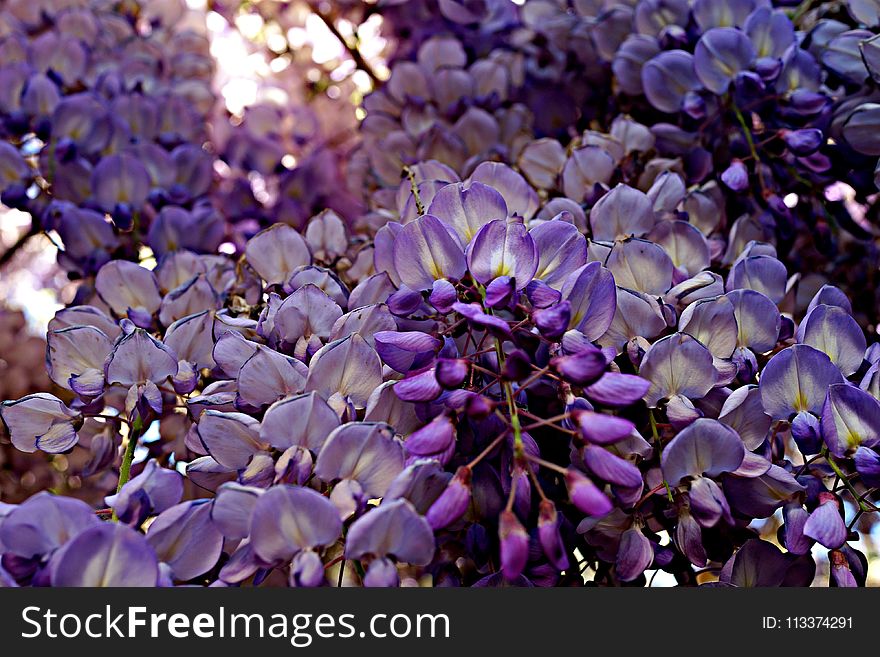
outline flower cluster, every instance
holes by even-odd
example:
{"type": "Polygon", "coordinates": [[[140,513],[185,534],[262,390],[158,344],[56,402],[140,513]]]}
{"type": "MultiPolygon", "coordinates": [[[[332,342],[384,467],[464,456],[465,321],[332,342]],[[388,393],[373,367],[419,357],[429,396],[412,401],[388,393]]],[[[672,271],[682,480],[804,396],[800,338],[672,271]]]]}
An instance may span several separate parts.
{"type": "MultiPolygon", "coordinates": [[[[342,30],[381,14],[394,47],[389,78],[363,100],[359,148],[325,142],[312,113],[256,102],[236,120],[198,105],[191,92],[211,63],[165,2],[155,16],[134,5],[32,12],[12,2],[6,60],[28,75],[3,123],[8,134],[4,202],[28,210],[64,241],[62,265],[82,277],[76,296],[48,325],[46,361],[53,392],[33,392],[0,405],[11,442],[21,451],[63,455],[76,476],[105,490],[103,507],[43,492],[17,504],[0,504],[0,584],[40,586],[520,586],[643,585],[660,573],[683,586],[808,586],[817,576],[817,554],[832,586],[866,585],[868,559],[858,547],[880,483],[880,348],[866,339],[875,325],[870,267],[837,267],[843,245],[874,258],[870,220],[874,199],[873,101],[872,2],[851,2],[846,15],[753,0],[604,2],[416,0],[341,4],[332,18],[314,7],[364,74],[369,66],[342,30]],[[81,29],[89,17],[105,21],[141,66],[109,62],[109,52],[80,37],[83,71],[69,74],[72,58],[40,68],[38,41],[81,29]],[[43,78],[56,90],[51,113],[34,115],[25,90],[43,78]],[[211,120],[217,153],[202,147],[211,120]],[[159,118],[172,111],[173,140],[159,118]],[[184,61],[200,76],[175,76],[184,61]]],[[[291,39],[302,18],[270,13],[258,13],[291,39]]],[[[215,7],[230,24],[260,4],[234,9],[215,7]]]]}
{"type": "MultiPolygon", "coordinates": [[[[805,584],[813,578],[809,548],[814,540],[832,550],[837,580],[854,582],[841,497],[826,489],[827,471],[851,462],[866,486],[877,476],[875,365],[845,297],[834,287],[822,288],[798,327],[778,309],[792,293],[773,246],[752,241],[740,247],[725,277],[711,271],[712,250],[699,226],[672,216],[686,202],[683,183],[660,178],[647,194],[621,184],[601,198],[589,214],[589,241],[566,210],[549,219],[537,218],[537,194],[521,175],[505,165],[487,163],[465,181],[441,186],[426,209],[415,187],[416,218],[380,228],[373,248],[355,252],[343,221],[329,211],[313,217],[303,233],[277,223],[248,241],[244,262],[180,251],[164,256],[154,271],[124,260],[109,261],[97,272],[94,298],[59,312],[49,327],[47,360],[52,381],[74,395],[71,404],[44,392],[3,404],[2,415],[17,448],[66,453],[86,435],[92,469],[119,467],[120,490],[106,500],[118,524],[103,523],[87,506],[41,495],[8,509],[1,526],[6,577],[17,582],[148,584],[196,581],[229,585],[281,576],[297,587],[324,584],[329,570],[367,585],[396,585],[402,575],[443,585],[562,584],[593,568],[596,582],[636,582],[648,568],[668,570],[683,582],[696,580],[693,568],[756,557],[764,545],[743,552],[750,522],[786,508],[784,565],[777,575],[805,584]],[[130,479],[133,456],[156,420],[161,441],[143,442],[148,454],[139,474],[130,479]],[[182,472],[213,497],[184,501],[182,472]],[[804,457],[792,466],[787,441],[804,457]],[[860,387],[845,382],[866,370],[860,387]],[[120,433],[128,434],[120,460],[120,433]]],[[[740,582],[722,569],[721,581],[740,582]]]]}
{"type": "Polygon", "coordinates": [[[202,146],[207,134],[205,120],[214,103],[211,85],[213,66],[205,37],[191,28],[183,2],[128,3],[118,8],[104,3],[11,2],[6,4],[0,17],[6,29],[2,43],[0,122],[4,139],[0,146],[2,200],[6,205],[31,212],[39,229],[56,231],[65,248],[58,258],[64,268],[79,275],[92,274],[115,254],[131,256],[142,241],[160,253],[182,247],[213,253],[225,232],[224,223],[204,197],[212,184],[212,157],[202,146]],[[136,239],[127,239],[123,233],[134,230],[136,239]]]}

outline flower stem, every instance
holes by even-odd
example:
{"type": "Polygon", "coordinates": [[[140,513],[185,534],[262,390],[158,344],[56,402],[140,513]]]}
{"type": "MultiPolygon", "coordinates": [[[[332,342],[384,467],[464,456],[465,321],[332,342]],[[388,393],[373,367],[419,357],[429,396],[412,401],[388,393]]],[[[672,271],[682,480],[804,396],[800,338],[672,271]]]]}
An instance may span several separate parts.
{"type": "MultiPolygon", "coordinates": [[[[522,438],[522,431],[520,421],[518,414],[518,409],[511,383],[502,379],[501,384],[507,403],[510,416],[511,427],[513,431],[514,439],[514,452],[517,456],[521,454],[523,449],[522,438]]],[[[496,338],[495,342],[499,371],[503,371],[505,359],[500,339],[496,338]]]]}
{"type": "MultiPolygon", "coordinates": [[[[117,494],[129,480],[131,472],[131,467],[137,445],[143,429],[143,421],[139,414],[135,418],[131,426],[128,437],[128,442],[123,457],[122,463],[120,467],[119,480],[117,488],[117,494]]],[[[113,521],[119,521],[114,510],[112,517],[113,521]]]]}
{"type": "MultiPolygon", "coordinates": [[[[654,443],[658,453],[661,449],[660,438],[658,428],[653,409],[649,407],[649,417],[654,443]]],[[[663,485],[665,488],[669,502],[674,502],[673,493],[668,483],[664,478],[663,485]]]]}
{"type": "Polygon", "coordinates": [[[416,205],[417,213],[421,215],[425,214],[425,206],[421,199],[415,177],[415,172],[408,166],[404,166],[403,170],[409,181],[413,197],[416,205]]]}
{"type": "Polygon", "coordinates": [[[840,468],[833,458],[831,454],[827,452],[827,449],[822,449],[825,453],[825,457],[831,468],[840,479],[844,485],[849,491],[861,511],[870,511],[870,509],[866,506],[858,492],[840,468]]]}
{"type": "Polygon", "coordinates": [[[41,233],[35,221],[30,228],[18,238],[16,242],[0,255],[0,267],[4,266],[10,261],[11,261],[18,251],[22,249],[31,238],[41,233]]]}

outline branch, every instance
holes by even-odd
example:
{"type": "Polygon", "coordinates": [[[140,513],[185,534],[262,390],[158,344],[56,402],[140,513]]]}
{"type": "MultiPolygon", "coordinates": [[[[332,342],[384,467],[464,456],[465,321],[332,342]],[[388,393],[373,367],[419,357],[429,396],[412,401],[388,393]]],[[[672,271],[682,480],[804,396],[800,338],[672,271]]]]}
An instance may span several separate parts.
{"type": "Polygon", "coordinates": [[[382,81],[378,77],[356,46],[352,46],[340,32],[333,21],[331,17],[317,7],[310,3],[312,12],[319,17],[326,26],[345,48],[356,64],[357,68],[361,70],[367,74],[376,86],[381,85],[382,81]]]}
{"type": "Polygon", "coordinates": [[[0,255],[0,268],[1,268],[10,262],[17,252],[33,237],[37,235],[41,232],[37,227],[35,222],[32,221],[31,227],[26,232],[20,236],[16,242],[0,255]]]}

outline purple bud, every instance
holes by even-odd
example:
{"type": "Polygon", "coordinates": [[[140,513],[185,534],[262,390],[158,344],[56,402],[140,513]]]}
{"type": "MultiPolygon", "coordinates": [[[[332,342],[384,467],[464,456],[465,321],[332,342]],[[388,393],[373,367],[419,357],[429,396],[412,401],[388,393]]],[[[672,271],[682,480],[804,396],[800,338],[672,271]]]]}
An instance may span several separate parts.
{"type": "Polygon", "coordinates": [[[443,343],[435,337],[420,331],[378,331],[373,336],[376,351],[385,364],[397,371],[404,374],[412,370],[421,369],[431,362],[443,343]]]}
{"type": "Polygon", "coordinates": [[[532,280],[525,289],[528,298],[533,307],[538,308],[547,308],[559,302],[561,297],[561,293],[540,280],[532,280]]]}
{"type": "Polygon", "coordinates": [[[522,574],[528,559],[529,536],[525,529],[512,511],[506,509],[500,514],[499,528],[501,569],[504,577],[509,581],[513,581],[522,574]]]}
{"type": "Polygon", "coordinates": [[[831,563],[831,577],[834,584],[838,587],[854,588],[858,586],[845,554],[839,550],[831,550],[829,554],[829,560],[831,563]]]}
{"type": "Polygon", "coordinates": [[[440,415],[429,423],[411,434],[406,440],[404,445],[408,456],[407,465],[421,458],[434,458],[444,466],[449,462],[455,452],[455,428],[450,418],[444,415],[440,415]]]}
{"type": "Polygon", "coordinates": [[[692,118],[696,120],[700,120],[706,116],[706,102],[697,92],[688,92],[684,97],[682,104],[682,110],[692,118]]]}
{"type": "Polygon", "coordinates": [[[635,429],[635,425],[628,420],[613,415],[578,409],[572,412],[572,416],[580,432],[582,438],[589,443],[604,445],[616,443],[630,436],[635,429]]]}
{"type": "Polygon", "coordinates": [[[804,156],[809,155],[816,151],[821,147],[824,137],[822,131],[817,129],[801,129],[792,131],[786,130],[781,131],[781,135],[788,148],[795,154],[799,156],[804,156]]]}
{"type": "Polygon", "coordinates": [[[644,572],[652,563],[654,557],[652,543],[637,527],[632,527],[623,533],[618,551],[616,563],[617,576],[623,581],[632,581],[644,572]]]}
{"type": "Polygon", "coordinates": [[[456,521],[464,515],[470,503],[471,495],[471,482],[472,474],[470,468],[461,465],[443,492],[434,502],[425,514],[425,518],[434,530],[442,529],[456,521]]]}
{"type": "Polygon", "coordinates": [[[784,541],[786,549],[790,552],[794,554],[800,555],[809,553],[813,541],[804,535],[804,526],[809,516],[809,514],[800,503],[790,503],[783,506],[784,530],[784,541]]]}
{"type": "Polygon", "coordinates": [[[464,407],[466,414],[472,419],[479,420],[484,419],[489,416],[492,412],[493,407],[490,401],[482,395],[471,393],[465,402],[464,407]]]}
{"type": "Polygon", "coordinates": [[[556,357],[551,362],[552,367],[557,371],[564,380],[577,386],[587,386],[597,381],[605,371],[607,364],[605,354],[597,348],[590,348],[569,356],[556,357]]]}
{"type": "Polygon", "coordinates": [[[580,511],[590,516],[602,516],[610,512],[613,506],[611,500],[586,476],[576,470],[568,469],[565,476],[566,483],[571,501],[580,511]]]}
{"type": "Polygon", "coordinates": [[[696,476],[691,483],[689,494],[690,505],[693,516],[701,526],[708,528],[715,526],[722,518],[732,525],[732,520],[728,503],[718,484],[708,477],[696,476]]]}
{"type": "Polygon", "coordinates": [[[503,379],[509,381],[521,381],[531,374],[532,371],[530,358],[526,352],[521,349],[515,349],[507,355],[501,373],[503,379]]]}
{"type": "Polygon", "coordinates": [[[800,411],[794,418],[791,425],[791,434],[802,454],[807,455],[817,454],[820,450],[822,446],[822,440],[819,421],[817,417],[807,411],[800,411]]]}
{"type": "Polygon", "coordinates": [[[457,302],[457,295],[454,285],[445,279],[435,280],[428,301],[438,311],[445,314],[451,312],[453,303],[457,302]]]}
{"type": "Polygon", "coordinates": [[[816,114],[823,110],[830,102],[829,98],[826,94],[810,90],[803,88],[793,90],[788,100],[793,110],[798,113],[804,115],[809,115],[816,114]]]}
{"type": "Polygon", "coordinates": [[[792,338],[795,332],[794,323],[792,319],[784,315],[780,317],[780,330],[778,338],[778,342],[784,342],[792,338]]]}
{"type": "Polygon", "coordinates": [[[499,276],[491,281],[487,286],[485,292],[485,301],[487,306],[493,308],[502,308],[509,305],[515,292],[513,279],[508,276],[499,276]]]}
{"type": "Polygon", "coordinates": [[[585,389],[586,395],[593,401],[606,406],[617,407],[627,406],[643,398],[650,387],[650,382],[636,375],[624,374],[616,372],[606,372],[599,380],[585,389]]]}
{"type": "Polygon", "coordinates": [[[533,311],[532,318],[540,333],[546,338],[550,340],[556,341],[562,338],[568,328],[571,318],[571,305],[570,301],[566,300],[553,306],[545,308],[539,308],[533,311]]]}
{"type": "Polygon", "coordinates": [[[847,536],[847,530],[843,519],[838,508],[839,502],[835,496],[830,493],[824,492],[819,494],[819,506],[812,512],[804,525],[803,533],[829,549],[835,549],[840,547],[845,543],[847,536]]]}
{"type": "Polygon", "coordinates": [[[395,315],[402,316],[406,316],[416,311],[422,305],[422,298],[420,293],[402,285],[401,288],[388,297],[387,304],[390,312],[395,315]]]}
{"type": "Polygon", "coordinates": [[[367,569],[363,582],[366,587],[377,588],[390,588],[399,586],[399,578],[396,565],[387,557],[382,557],[372,561],[367,569]]]}
{"type": "Polygon", "coordinates": [[[864,446],[859,446],[854,455],[854,463],[862,482],[867,486],[873,487],[880,486],[880,456],[874,451],[864,446]]]}
{"type": "Polygon", "coordinates": [[[442,391],[435,377],[434,369],[431,368],[425,371],[403,379],[395,383],[394,390],[397,395],[401,400],[410,402],[431,401],[439,396],[442,391]]]}
{"type": "Polygon", "coordinates": [[[588,443],[583,446],[583,460],[590,472],[602,480],[626,488],[633,488],[642,485],[642,476],[637,466],[630,461],[621,457],[602,447],[588,443]]]}
{"type": "Polygon", "coordinates": [[[682,509],[679,516],[675,534],[675,542],[681,552],[696,566],[701,567],[706,566],[707,558],[702,540],[702,529],[687,509],[682,509]]]}
{"type": "Polygon", "coordinates": [[[733,352],[732,360],[737,365],[737,376],[741,381],[746,382],[751,381],[759,370],[759,368],[755,354],[749,349],[744,347],[738,348],[733,352]]]}
{"type": "Polygon", "coordinates": [[[323,562],[317,553],[311,550],[302,550],[296,554],[291,563],[289,578],[290,585],[296,587],[307,587],[311,588],[319,586],[325,581],[325,571],[323,562]]]}
{"type": "Polygon", "coordinates": [[[480,329],[486,330],[499,337],[506,338],[510,338],[511,334],[510,328],[507,322],[499,317],[485,313],[479,304],[473,303],[468,304],[457,302],[453,306],[454,310],[466,318],[472,324],[480,329]]]}
{"type": "Polygon", "coordinates": [[[748,170],[745,165],[741,160],[734,160],[726,170],[721,175],[721,180],[732,190],[736,192],[745,192],[749,187],[749,175],[748,170]]]}
{"type": "Polygon", "coordinates": [[[755,65],[756,70],[760,77],[765,81],[772,81],[777,77],[782,67],[782,63],[780,59],[773,57],[763,57],[758,59],[755,65]]]}
{"type": "Polygon", "coordinates": [[[556,507],[550,500],[545,499],[540,502],[538,526],[538,537],[545,555],[553,566],[559,570],[565,570],[569,565],[569,559],[559,531],[559,525],[556,507]]]}
{"type": "Polygon", "coordinates": [[[468,376],[470,368],[468,360],[455,358],[439,358],[435,365],[435,377],[437,382],[444,388],[450,390],[456,389],[461,386],[468,376]]]}

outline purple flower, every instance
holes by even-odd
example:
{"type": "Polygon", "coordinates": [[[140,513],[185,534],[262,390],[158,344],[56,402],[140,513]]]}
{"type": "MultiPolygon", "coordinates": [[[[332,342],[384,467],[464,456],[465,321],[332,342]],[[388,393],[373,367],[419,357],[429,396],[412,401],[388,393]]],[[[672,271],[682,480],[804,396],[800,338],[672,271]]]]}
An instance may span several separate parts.
{"type": "Polygon", "coordinates": [[[333,544],[342,533],[342,525],[335,507],[323,496],[311,489],[283,485],[272,488],[260,496],[253,508],[250,532],[254,553],[266,563],[276,563],[288,561],[302,551],[314,550],[333,544]]]}
{"type": "MultiPolygon", "coordinates": [[[[346,558],[361,559],[368,555],[376,559],[392,558],[398,561],[419,565],[427,565],[434,556],[435,544],[432,530],[425,518],[417,513],[411,503],[402,499],[382,503],[375,511],[366,514],[353,523],[347,535],[346,548],[346,558]]],[[[379,580],[378,573],[374,572],[373,577],[379,580]]],[[[373,570],[372,564],[369,570],[373,570]]]]}
{"type": "Polygon", "coordinates": [[[787,419],[796,412],[807,411],[819,415],[829,386],[840,382],[842,378],[840,372],[825,354],[807,345],[794,345],[776,353],[767,364],[762,374],[759,385],[765,412],[774,419],[787,419]]]}
{"type": "Polygon", "coordinates": [[[462,466],[456,471],[455,475],[444,490],[427,511],[425,518],[434,530],[445,528],[460,519],[466,512],[471,500],[472,491],[471,486],[472,474],[470,469],[462,466]]]}
{"type": "Polygon", "coordinates": [[[741,160],[734,160],[731,164],[721,175],[721,179],[733,192],[744,192],[749,189],[750,184],[749,173],[747,168],[741,160]]]}
{"type": "Polygon", "coordinates": [[[820,493],[820,505],[810,514],[803,527],[804,535],[815,540],[822,545],[830,549],[838,548],[843,545],[847,537],[847,530],[843,518],[840,513],[838,500],[834,495],[827,493],[820,493]]]}
{"type": "Polygon", "coordinates": [[[113,509],[120,521],[138,528],[150,514],[160,514],[180,501],[184,489],[182,476],[175,471],[160,467],[155,460],[150,459],[140,474],[128,481],[117,494],[106,497],[105,502],[113,509]]]}
{"type": "Polygon", "coordinates": [[[439,461],[441,465],[446,465],[454,454],[455,448],[455,429],[449,417],[441,415],[408,436],[404,444],[407,455],[407,465],[421,458],[433,458],[439,461]]]}
{"type": "Polygon", "coordinates": [[[159,574],[157,558],[153,550],[143,536],[125,525],[102,523],[85,530],[78,534],[53,556],[50,563],[52,585],[60,587],[152,587],[157,585],[159,574]]]}
{"type": "Polygon", "coordinates": [[[0,415],[9,432],[12,441],[16,448],[26,452],[33,452],[39,449],[51,453],[65,452],[78,441],[77,428],[82,416],[70,409],[59,398],[47,393],[36,393],[14,401],[4,401],[0,407],[0,415]]]}
{"type": "Polygon", "coordinates": [[[610,512],[613,507],[611,500],[587,477],[578,471],[568,468],[566,472],[565,479],[571,502],[582,512],[590,516],[602,516],[610,512]]]}
{"type": "Polygon", "coordinates": [[[467,263],[473,277],[484,285],[501,276],[508,276],[514,281],[517,290],[523,289],[533,278],[538,266],[538,252],[533,239],[524,224],[515,221],[495,220],[482,227],[468,246],[467,255],[467,263]]]}
{"type": "Polygon", "coordinates": [[[456,236],[451,233],[453,229],[432,215],[424,215],[404,226],[394,239],[394,266],[402,283],[415,290],[424,290],[431,289],[435,281],[442,279],[458,280],[465,274],[467,267],[464,252],[456,236]]]}

